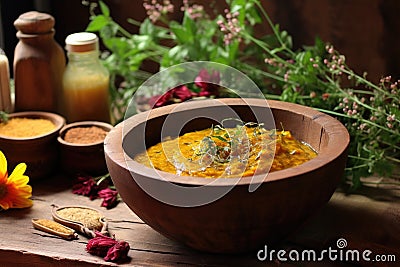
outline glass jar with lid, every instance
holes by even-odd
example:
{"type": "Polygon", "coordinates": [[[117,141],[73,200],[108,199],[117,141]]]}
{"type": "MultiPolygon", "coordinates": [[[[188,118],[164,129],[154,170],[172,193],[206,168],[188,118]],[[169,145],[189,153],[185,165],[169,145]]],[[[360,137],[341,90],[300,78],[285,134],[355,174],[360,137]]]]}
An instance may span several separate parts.
{"type": "Polygon", "coordinates": [[[63,104],[64,114],[68,122],[82,121],[87,120],[110,122],[109,84],[109,72],[102,64],[99,58],[99,44],[98,37],[93,33],[81,32],[68,35],[66,39],[66,49],[68,53],[68,63],[63,76],[63,104]]]}

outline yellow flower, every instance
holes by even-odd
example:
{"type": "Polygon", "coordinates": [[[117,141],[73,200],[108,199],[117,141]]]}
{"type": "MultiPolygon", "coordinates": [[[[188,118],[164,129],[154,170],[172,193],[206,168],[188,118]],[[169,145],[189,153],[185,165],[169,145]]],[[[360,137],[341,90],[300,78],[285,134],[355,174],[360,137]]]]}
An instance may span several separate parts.
{"type": "Polygon", "coordinates": [[[8,176],[7,167],[7,162],[6,158],[0,150],[0,210],[2,209],[6,210],[10,208],[25,208],[30,207],[34,204],[30,198],[32,195],[32,190],[31,186],[27,184],[29,181],[29,177],[24,174],[26,167],[26,163],[21,163],[16,166],[14,170],[10,176],[8,176]]]}

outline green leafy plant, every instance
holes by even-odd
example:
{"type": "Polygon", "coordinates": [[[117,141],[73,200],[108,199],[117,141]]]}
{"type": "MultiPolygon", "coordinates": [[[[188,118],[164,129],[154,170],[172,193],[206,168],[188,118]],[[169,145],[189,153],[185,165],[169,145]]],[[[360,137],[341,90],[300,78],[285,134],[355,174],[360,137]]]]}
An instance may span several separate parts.
{"type": "Polygon", "coordinates": [[[227,9],[222,12],[215,11],[211,14],[207,14],[201,5],[191,4],[186,0],[180,8],[184,14],[180,21],[169,20],[169,14],[176,8],[167,0],[161,1],[143,1],[148,17],[142,23],[128,18],[129,23],[139,26],[139,33],[133,34],[128,32],[112,19],[109,8],[102,2],[92,3],[90,10],[92,18],[86,30],[98,32],[103,43],[107,49],[103,54],[104,62],[112,76],[112,104],[118,118],[123,112],[138,86],[152,74],[145,71],[144,62],[153,62],[161,69],[183,62],[202,60],[227,64],[245,73],[261,88],[266,98],[292,102],[309,106],[336,117],[347,127],[351,136],[351,142],[346,170],[346,179],[355,189],[361,185],[361,178],[375,174],[389,176],[392,169],[400,164],[400,134],[399,129],[400,81],[394,81],[389,77],[382,78],[380,84],[374,84],[367,79],[365,74],[359,75],[346,65],[346,58],[331,45],[317,38],[314,45],[297,49],[293,48],[291,36],[277,25],[273,23],[259,0],[226,0],[227,9]],[[254,31],[254,26],[261,23],[269,25],[272,33],[265,36],[257,36],[254,31]]]}

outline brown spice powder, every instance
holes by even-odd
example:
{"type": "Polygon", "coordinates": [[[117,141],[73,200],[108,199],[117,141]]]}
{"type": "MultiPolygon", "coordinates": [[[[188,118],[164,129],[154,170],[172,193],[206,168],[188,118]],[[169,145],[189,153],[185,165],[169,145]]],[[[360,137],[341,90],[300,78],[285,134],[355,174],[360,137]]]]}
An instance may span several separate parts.
{"type": "Polygon", "coordinates": [[[71,143],[80,144],[87,144],[100,142],[104,140],[108,132],[103,129],[99,127],[93,126],[89,126],[91,127],[77,127],[69,129],[65,134],[63,139],[67,142],[71,143]]]}
{"type": "Polygon", "coordinates": [[[56,211],[56,213],[60,218],[76,222],[83,224],[86,228],[98,230],[100,231],[102,229],[103,225],[100,221],[101,216],[102,217],[100,213],[95,210],[85,208],[75,207],[66,207],[68,208],[63,208],[56,211]]]}

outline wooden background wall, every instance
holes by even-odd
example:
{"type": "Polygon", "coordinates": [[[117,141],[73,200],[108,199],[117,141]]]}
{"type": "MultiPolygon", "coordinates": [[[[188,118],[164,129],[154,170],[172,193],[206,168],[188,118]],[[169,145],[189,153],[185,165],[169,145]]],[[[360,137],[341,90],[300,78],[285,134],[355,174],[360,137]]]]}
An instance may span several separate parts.
{"type": "MultiPolygon", "coordinates": [[[[360,73],[367,71],[371,80],[377,81],[381,77],[389,74],[396,78],[400,78],[400,49],[398,49],[400,40],[400,21],[398,17],[400,10],[400,1],[396,0],[262,0],[267,11],[272,17],[274,22],[278,23],[292,35],[296,46],[313,44],[315,36],[319,36],[325,41],[332,43],[341,53],[345,55],[350,66],[360,73]]],[[[38,6],[36,0],[1,0],[1,15],[3,27],[4,43],[7,55],[12,59],[13,50],[17,42],[15,29],[12,24],[19,14],[39,7],[52,14],[56,20],[56,39],[63,47],[65,38],[68,34],[84,30],[89,20],[88,8],[82,5],[81,0],[41,0],[42,5],[38,6]],[[48,3],[43,5],[43,1],[48,3]]],[[[126,18],[131,17],[141,21],[146,15],[141,1],[123,0],[104,0],[110,6],[113,18],[133,32],[138,29],[126,23],[126,18]]],[[[261,31],[268,31],[267,25],[259,27],[261,31]]],[[[177,7],[182,1],[171,0],[177,7]]],[[[178,19],[182,15],[178,12],[173,16],[178,19]]],[[[211,1],[197,1],[203,5],[211,1]]]]}

